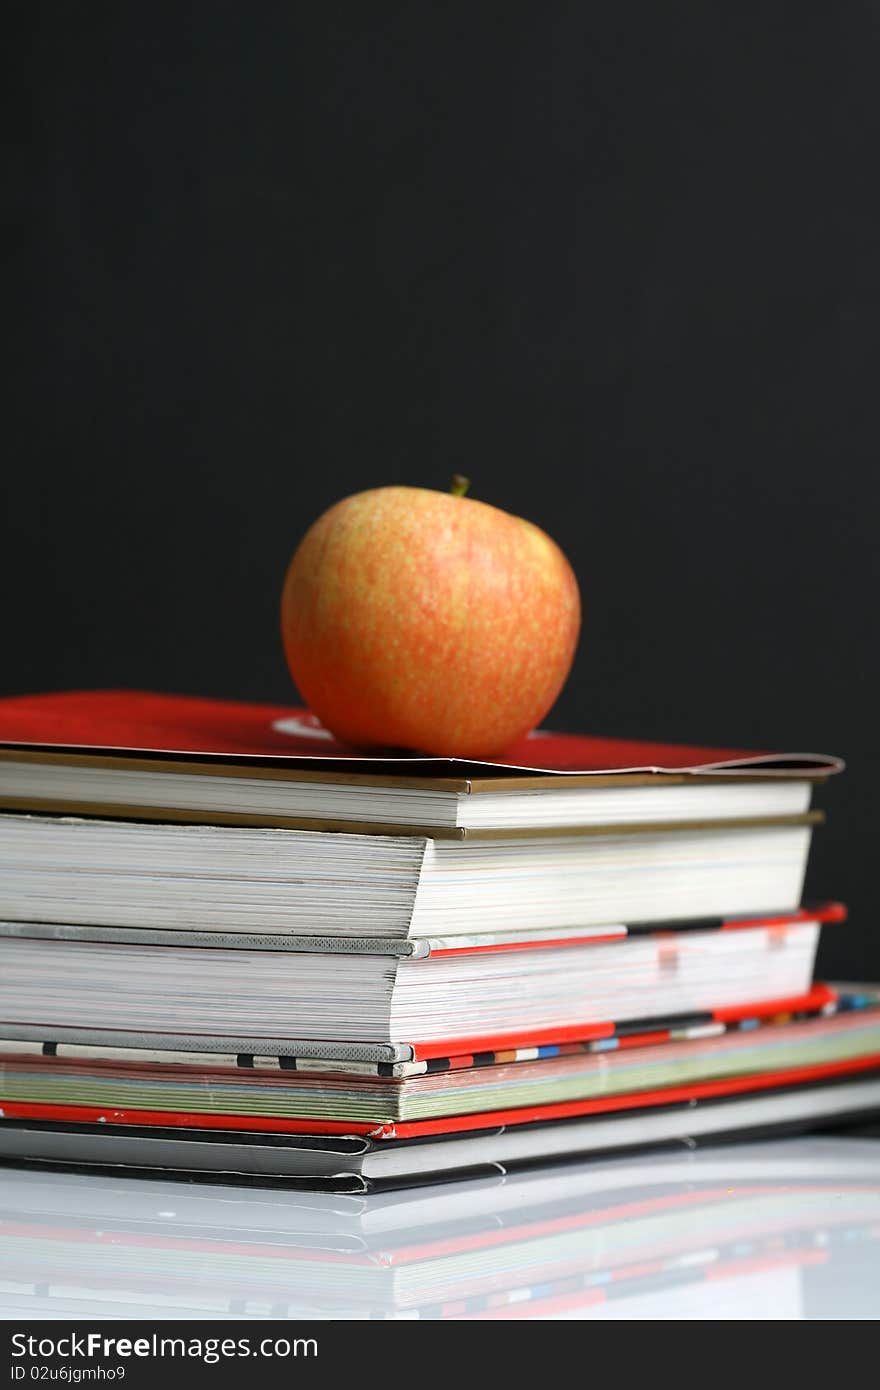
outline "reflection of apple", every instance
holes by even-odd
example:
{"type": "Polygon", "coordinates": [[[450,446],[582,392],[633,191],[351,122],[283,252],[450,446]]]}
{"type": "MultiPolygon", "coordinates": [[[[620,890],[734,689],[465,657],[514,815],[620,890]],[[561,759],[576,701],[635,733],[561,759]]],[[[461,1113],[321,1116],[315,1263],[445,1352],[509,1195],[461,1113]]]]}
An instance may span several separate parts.
{"type": "Polygon", "coordinates": [[[552,706],[570,670],[580,626],[580,599],[575,575],[559,547],[533,524],[463,495],[467,482],[455,479],[452,494],[407,487],[386,487],[353,495],[330,508],[311,527],[291,560],[282,595],[282,632],[289,669],[306,703],[338,738],[354,748],[401,747],[438,755],[481,758],[497,755],[536,726],[552,706]]]}

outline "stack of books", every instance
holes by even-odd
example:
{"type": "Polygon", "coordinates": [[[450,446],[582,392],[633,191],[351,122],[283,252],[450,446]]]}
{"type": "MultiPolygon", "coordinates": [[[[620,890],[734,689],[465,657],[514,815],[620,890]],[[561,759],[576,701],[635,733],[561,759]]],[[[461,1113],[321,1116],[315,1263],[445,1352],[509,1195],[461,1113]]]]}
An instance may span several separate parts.
{"type": "Polygon", "coordinates": [[[844,920],[840,903],[801,903],[811,832],[822,816],[810,806],[814,783],[841,769],[839,760],[812,754],[758,754],[536,734],[500,765],[346,753],[302,711],[125,693],[97,692],[0,701],[0,1155],[15,1160],[261,1176],[353,1193],[620,1149],[835,1122],[880,1107],[880,1003],[874,990],[813,983],[819,927],[844,920]]]}

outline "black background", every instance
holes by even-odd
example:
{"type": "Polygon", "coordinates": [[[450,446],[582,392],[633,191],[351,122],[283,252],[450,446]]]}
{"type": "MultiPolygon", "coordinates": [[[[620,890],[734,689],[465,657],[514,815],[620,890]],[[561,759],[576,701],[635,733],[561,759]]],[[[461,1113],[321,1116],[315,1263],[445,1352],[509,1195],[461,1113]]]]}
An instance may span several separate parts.
{"type": "Polygon", "coordinates": [[[14,333],[4,413],[6,506],[0,538],[4,625],[0,693],[108,685],[293,701],[277,634],[277,599],[287,560],[308,523],[340,495],[390,481],[444,487],[455,469],[474,478],[474,495],[542,524],[568,552],[580,579],[586,620],[577,662],[551,723],[597,733],[842,752],[852,767],[819,795],[831,822],[815,836],[808,890],[851,901],[852,924],[826,937],[821,965],[836,975],[880,977],[872,892],[876,852],[879,219],[875,199],[880,110],[880,26],[875,5],[490,3],[30,4],[6,12],[9,167],[1,190],[11,239],[2,301],[14,333]]]}

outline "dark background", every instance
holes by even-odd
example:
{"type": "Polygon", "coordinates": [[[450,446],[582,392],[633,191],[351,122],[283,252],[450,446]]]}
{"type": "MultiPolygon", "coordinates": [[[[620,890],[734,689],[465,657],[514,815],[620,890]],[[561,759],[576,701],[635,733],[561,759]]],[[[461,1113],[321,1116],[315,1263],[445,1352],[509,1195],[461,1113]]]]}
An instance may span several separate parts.
{"type": "Polygon", "coordinates": [[[880,978],[880,938],[873,914],[877,758],[878,348],[880,344],[880,220],[875,203],[880,132],[880,24],[876,5],[495,3],[31,4],[6,11],[9,167],[1,189],[11,239],[2,299],[13,335],[3,422],[7,503],[0,531],[3,632],[0,694],[107,684],[279,701],[294,700],[277,633],[277,599],[288,557],[311,520],[345,493],[393,481],[443,488],[455,469],[473,476],[473,495],[537,521],[568,551],[582,585],[586,621],[576,667],[551,719],[555,727],[674,740],[842,752],[851,768],[819,795],[831,821],[815,838],[808,890],[851,902],[851,926],[826,935],[822,968],[837,975],[880,978]]]}

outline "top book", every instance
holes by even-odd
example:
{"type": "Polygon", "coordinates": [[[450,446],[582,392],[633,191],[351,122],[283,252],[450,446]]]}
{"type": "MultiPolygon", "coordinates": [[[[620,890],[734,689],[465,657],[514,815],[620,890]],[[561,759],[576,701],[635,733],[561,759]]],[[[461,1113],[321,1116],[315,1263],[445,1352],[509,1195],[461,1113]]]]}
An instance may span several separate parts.
{"type": "Polygon", "coordinates": [[[843,769],[841,759],[817,753],[747,751],[589,737],[536,731],[511,749],[505,761],[490,763],[438,758],[396,750],[367,753],[345,749],[304,709],[125,691],[85,691],[0,699],[0,806],[5,808],[339,830],[363,829],[445,836],[624,826],[631,830],[683,824],[713,828],[720,821],[757,821],[803,814],[809,803],[809,783],[843,769]]]}

